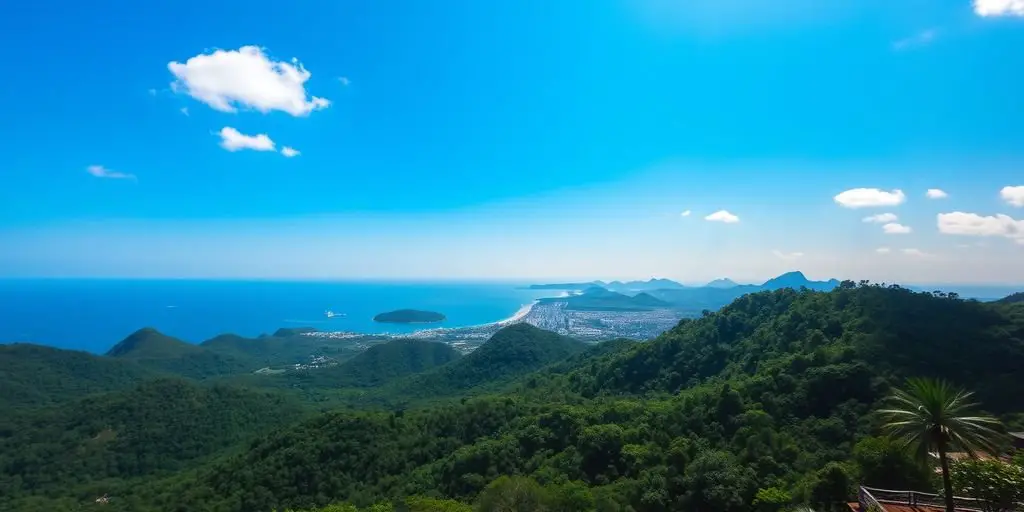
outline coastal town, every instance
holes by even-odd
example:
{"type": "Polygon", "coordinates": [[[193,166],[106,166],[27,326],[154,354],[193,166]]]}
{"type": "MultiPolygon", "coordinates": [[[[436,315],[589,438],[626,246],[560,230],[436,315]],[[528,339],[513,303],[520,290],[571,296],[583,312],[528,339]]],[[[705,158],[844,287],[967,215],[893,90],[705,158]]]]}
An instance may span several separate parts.
{"type": "Polygon", "coordinates": [[[526,323],[567,336],[594,343],[617,338],[650,339],[676,325],[683,317],[682,313],[671,308],[631,311],[576,310],[568,308],[569,302],[557,299],[549,299],[525,305],[509,318],[501,321],[476,326],[427,328],[410,333],[394,334],[366,334],[342,331],[318,331],[302,333],[306,336],[335,340],[347,340],[362,349],[389,339],[410,338],[448,343],[461,352],[468,353],[482,344],[502,327],[518,323],[526,323]]]}

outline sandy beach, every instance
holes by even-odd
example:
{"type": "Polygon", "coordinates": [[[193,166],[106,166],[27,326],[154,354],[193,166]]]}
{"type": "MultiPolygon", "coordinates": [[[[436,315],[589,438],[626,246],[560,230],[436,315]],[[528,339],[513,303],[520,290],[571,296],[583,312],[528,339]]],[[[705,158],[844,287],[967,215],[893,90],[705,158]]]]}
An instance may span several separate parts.
{"type": "Polygon", "coordinates": [[[538,301],[534,301],[531,303],[524,305],[509,318],[493,323],[496,325],[502,326],[512,324],[520,321],[526,317],[531,311],[534,306],[540,302],[538,301]]]}

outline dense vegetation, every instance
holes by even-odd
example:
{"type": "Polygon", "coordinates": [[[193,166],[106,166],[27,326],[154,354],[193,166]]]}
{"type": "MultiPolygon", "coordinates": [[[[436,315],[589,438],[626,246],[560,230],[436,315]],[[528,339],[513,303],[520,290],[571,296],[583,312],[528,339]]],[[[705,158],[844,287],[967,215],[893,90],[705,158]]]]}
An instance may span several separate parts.
{"type": "Polygon", "coordinates": [[[1016,292],[994,302],[1001,304],[1011,304],[1024,303],[1024,292],[1016,292]]]}
{"type": "Polygon", "coordinates": [[[403,309],[381,313],[374,316],[373,320],[377,322],[388,323],[428,323],[441,322],[446,319],[445,315],[435,312],[410,309],[403,309]]]}
{"type": "Polygon", "coordinates": [[[82,397],[89,394],[122,389],[133,385],[146,378],[155,377],[154,372],[134,363],[96,356],[84,352],[58,349],[23,343],[8,345],[0,345],[0,411],[9,410],[14,407],[47,405],[82,397]]]}
{"type": "MultiPolygon", "coordinates": [[[[295,371],[274,375],[254,375],[243,379],[247,384],[260,387],[279,387],[308,389],[363,388],[379,386],[406,376],[422,373],[459,359],[462,355],[449,345],[444,343],[411,339],[396,339],[391,341],[373,346],[349,360],[332,367],[295,371]]],[[[235,382],[242,382],[242,379],[234,378],[235,382]]]]}
{"type": "MultiPolygon", "coordinates": [[[[83,419],[52,421],[53,409],[26,411],[0,433],[1,510],[71,510],[107,492],[112,498],[103,511],[200,510],[227,511],[312,510],[334,504],[332,510],[532,510],[568,511],[777,510],[798,503],[829,504],[852,498],[856,484],[936,492],[935,471],[880,432],[879,402],[908,377],[939,377],[974,390],[987,411],[1017,423],[1024,408],[1024,317],[1017,308],[901,289],[846,282],[831,292],[782,290],[744,295],[720,311],[683,322],[657,339],[641,343],[618,341],[591,347],[526,325],[508,326],[471,354],[409,376],[403,359],[409,346],[378,347],[377,374],[349,405],[260,435],[258,430],[278,424],[274,417],[260,424],[252,414],[223,417],[253,396],[281,401],[275,406],[242,406],[242,410],[289,411],[293,403],[276,395],[245,393],[207,407],[132,412],[120,393],[91,398],[112,408],[82,409],[83,419]],[[105,440],[99,419],[80,431],[74,426],[88,418],[119,417],[125,418],[114,431],[136,428],[145,433],[187,414],[199,441],[182,458],[165,446],[189,442],[178,435],[163,441],[141,435],[124,449],[130,460],[160,461],[141,468],[117,461],[73,478],[64,469],[93,465],[83,440],[105,440]],[[19,476],[26,466],[12,446],[37,454],[63,454],[56,464],[37,462],[30,483],[19,476]],[[206,419],[237,436],[231,439],[201,434],[206,419]],[[366,403],[398,406],[389,410],[362,408],[366,403]],[[18,489],[13,502],[3,489],[18,489]]],[[[958,491],[982,486],[986,480],[965,478],[962,472],[952,478],[958,491]]],[[[171,400],[162,399],[135,398],[140,404],[171,400]]]]}
{"type": "Polygon", "coordinates": [[[476,391],[494,389],[514,379],[586,350],[587,344],[523,323],[503,328],[473,352],[452,363],[421,374],[398,380],[381,387],[372,397],[381,402],[401,405],[418,400],[461,395],[466,396],[476,391]]]}
{"type": "Polygon", "coordinates": [[[134,389],[87,398],[75,403],[41,409],[31,414],[8,416],[0,419],[0,503],[38,493],[85,498],[100,496],[115,482],[176,471],[189,467],[194,462],[216,454],[271,428],[289,423],[302,416],[302,409],[279,396],[221,386],[201,387],[179,379],[159,379],[143,383],[134,389]]]}
{"type": "Polygon", "coordinates": [[[193,378],[203,378],[220,375],[244,372],[254,370],[252,363],[231,355],[219,353],[199,345],[195,345],[163,334],[151,328],[144,328],[127,337],[109,350],[106,356],[133,362],[155,370],[193,378]]]}

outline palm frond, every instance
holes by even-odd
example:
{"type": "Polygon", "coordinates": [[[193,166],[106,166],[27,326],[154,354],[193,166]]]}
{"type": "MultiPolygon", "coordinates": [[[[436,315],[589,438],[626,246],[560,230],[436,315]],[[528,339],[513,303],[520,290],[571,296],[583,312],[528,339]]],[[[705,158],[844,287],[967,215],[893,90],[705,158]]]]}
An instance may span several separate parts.
{"type": "Polygon", "coordinates": [[[876,412],[886,420],[882,428],[903,444],[916,446],[918,453],[926,456],[939,443],[945,444],[947,449],[964,451],[974,457],[979,452],[997,453],[1002,436],[998,429],[1000,424],[998,420],[988,416],[979,415],[973,411],[979,405],[972,400],[974,393],[956,388],[943,380],[916,378],[907,380],[905,389],[897,389],[886,399],[887,407],[876,412]]]}

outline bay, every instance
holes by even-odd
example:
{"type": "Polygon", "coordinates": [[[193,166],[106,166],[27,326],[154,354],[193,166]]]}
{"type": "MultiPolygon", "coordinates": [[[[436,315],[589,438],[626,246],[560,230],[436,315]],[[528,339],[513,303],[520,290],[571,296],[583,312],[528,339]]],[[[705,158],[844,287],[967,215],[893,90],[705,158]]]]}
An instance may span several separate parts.
{"type": "Polygon", "coordinates": [[[448,316],[446,321],[429,327],[462,327],[495,322],[510,317],[523,305],[557,292],[522,289],[523,283],[503,282],[263,281],[188,280],[39,279],[0,279],[0,343],[29,342],[63,348],[102,353],[131,333],[143,327],[151,327],[194,344],[226,332],[252,337],[286,327],[312,327],[322,330],[368,333],[404,333],[428,327],[424,325],[379,324],[371,320],[377,313],[404,308],[436,311],[448,316]],[[328,309],[346,316],[327,319],[323,312],[328,309]]]}

